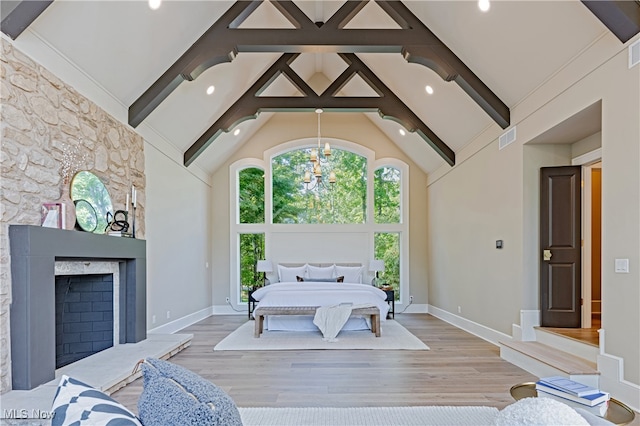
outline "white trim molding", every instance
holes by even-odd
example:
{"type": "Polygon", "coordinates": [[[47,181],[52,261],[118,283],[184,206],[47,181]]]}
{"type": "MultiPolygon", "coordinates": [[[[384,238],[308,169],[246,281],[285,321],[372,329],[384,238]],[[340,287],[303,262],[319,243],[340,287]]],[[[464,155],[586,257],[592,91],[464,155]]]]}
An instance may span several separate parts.
{"type": "Polygon", "coordinates": [[[148,334],[173,334],[187,327],[205,319],[212,315],[215,307],[211,306],[170,322],[147,331],[148,334]]]}
{"type": "Polygon", "coordinates": [[[438,308],[432,305],[428,305],[428,313],[440,319],[474,335],[488,342],[498,346],[500,341],[513,341],[512,337],[504,333],[492,329],[488,327],[438,308]]]}

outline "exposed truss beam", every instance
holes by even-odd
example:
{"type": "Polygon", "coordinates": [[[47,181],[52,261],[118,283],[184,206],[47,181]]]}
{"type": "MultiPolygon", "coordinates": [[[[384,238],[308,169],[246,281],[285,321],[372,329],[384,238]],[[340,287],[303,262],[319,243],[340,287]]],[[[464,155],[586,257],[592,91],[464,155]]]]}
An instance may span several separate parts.
{"type": "Polygon", "coordinates": [[[230,130],[242,121],[254,118],[262,111],[313,111],[320,106],[326,111],[377,112],[384,118],[394,120],[411,132],[416,132],[450,165],[455,165],[455,153],[398,98],[355,54],[341,52],[340,57],[348,64],[347,69],[319,95],[291,69],[290,65],[299,54],[295,53],[283,54],[186,152],[184,156],[185,167],[190,164],[221,134],[230,130]],[[258,96],[282,74],[304,95],[292,97],[266,97],[258,96]],[[347,97],[335,96],[357,74],[377,93],[380,97],[347,97]]]}
{"type": "Polygon", "coordinates": [[[625,43],[640,32],[640,2],[627,0],[623,1],[617,0],[581,0],[584,5],[618,38],[625,43]]]}
{"type": "Polygon", "coordinates": [[[409,61],[431,68],[446,81],[454,81],[464,90],[503,128],[508,127],[510,120],[509,108],[443,43],[416,17],[399,1],[375,1],[400,25],[401,29],[342,29],[352,19],[368,1],[347,1],[326,24],[321,26],[314,25],[294,3],[288,0],[271,1],[294,26],[294,29],[243,29],[230,25],[237,17],[250,15],[259,5],[261,1],[238,1],[215,23],[153,84],[129,107],[129,124],[136,127],[184,80],[193,80],[206,69],[217,64],[230,61],[240,52],[272,52],[293,53],[316,52],[353,53],[400,53],[409,61]]]}
{"type": "Polygon", "coordinates": [[[54,1],[52,0],[35,0],[13,1],[4,0],[0,2],[1,19],[0,28],[2,32],[14,40],[54,1]]]}

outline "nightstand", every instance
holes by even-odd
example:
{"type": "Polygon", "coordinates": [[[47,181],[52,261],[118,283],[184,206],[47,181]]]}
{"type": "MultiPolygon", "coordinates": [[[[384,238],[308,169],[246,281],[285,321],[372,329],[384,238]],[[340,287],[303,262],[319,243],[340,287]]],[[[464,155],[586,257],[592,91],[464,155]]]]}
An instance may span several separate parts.
{"type": "Polygon", "coordinates": [[[253,298],[252,293],[256,290],[255,288],[248,291],[248,304],[247,302],[248,309],[248,319],[252,319],[251,313],[252,314],[255,308],[255,305],[257,301],[253,298]]]}
{"type": "Polygon", "coordinates": [[[386,300],[391,307],[387,315],[387,319],[394,319],[395,317],[395,291],[393,290],[383,290],[386,294],[386,300]]]}

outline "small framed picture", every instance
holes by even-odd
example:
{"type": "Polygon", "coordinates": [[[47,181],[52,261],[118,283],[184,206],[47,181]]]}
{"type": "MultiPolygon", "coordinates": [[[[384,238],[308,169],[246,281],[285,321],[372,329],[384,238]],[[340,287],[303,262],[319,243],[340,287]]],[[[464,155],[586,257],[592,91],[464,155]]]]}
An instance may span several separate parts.
{"type": "Polygon", "coordinates": [[[45,203],[42,205],[41,226],[53,228],[64,229],[65,225],[65,219],[64,204],[60,203],[45,203]]]}

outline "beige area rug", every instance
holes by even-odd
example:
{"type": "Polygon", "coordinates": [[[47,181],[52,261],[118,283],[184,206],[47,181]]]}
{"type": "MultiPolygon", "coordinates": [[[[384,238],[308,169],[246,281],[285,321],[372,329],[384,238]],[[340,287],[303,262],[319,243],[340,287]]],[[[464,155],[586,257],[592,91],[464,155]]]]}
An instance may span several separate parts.
{"type": "Polygon", "coordinates": [[[370,330],[348,331],[342,331],[338,334],[336,342],[323,342],[321,331],[272,331],[266,330],[259,339],[254,337],[254,321],[250,321],[242,325],[214,347],[214,351],[220,351],[275,350],[314,350],[318,349],[337,350],[365,349],[370,350],[429,350],[429,347],[400,324],[393,320],[386,320],[381,325],[381,337],[376,337],[370,330]]]}
{"type": "Polygon", "coordinates": [[[494,407],[478,406],[421,406],[417,407],[368,407],[346,408],[239,408],[244,426],[371,426],[414,425],[418,426],[433,425],[470,426],[491,425],[498,414],[498,409],[494,407]]]}

